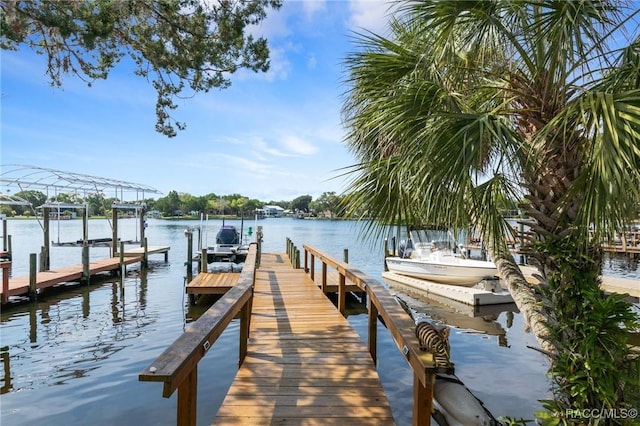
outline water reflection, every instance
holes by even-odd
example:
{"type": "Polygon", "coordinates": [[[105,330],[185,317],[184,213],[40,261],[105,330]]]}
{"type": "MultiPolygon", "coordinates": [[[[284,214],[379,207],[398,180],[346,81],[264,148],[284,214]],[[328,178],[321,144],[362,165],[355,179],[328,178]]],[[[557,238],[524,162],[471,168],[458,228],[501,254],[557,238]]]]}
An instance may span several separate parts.
{"type": "Polygon", "coordinates": [[[120,342],[139,337],[143,332],[143,328],[156,320],[156,316],[147,314],[147,277],[152,271],[135,270],[122,277],[103,276],[93,280],[91,285],[64,285],[48,289],[39,295],[39,301],[31,303],[15,303],[4,308],[1,317],[3,346],[0,350],[4,373],[0,393],[5,393],[37,388],[43,385],[57,385],[66,384],[69,380],[91,376],[94,371],[106,364],[102,363],[129,345],[120,342]]]}
{"type": "Polygon", "coordinates": [[[519,311],[515,303],[477,306],[472,306],[440,296],[432,294],[427,295],[411,287],[392,281],[386,281],[392,291],[417,313],[424,315],[435,321],[464,330],[468,333],[480,333],[492,336],[497,336],[499,346],[508,347],[507,332],[497,319],[502,313],[506,313],[506,327],[510,329],[513,324],[513,315],[519,311]]]}
{"type": "Polygon", "coordinates": [[[0,358],[2,362],[3,366],[3,374],[2,381],[3,385],[0,388],[0,394],[4,394],[10,391],[11,387],[10,361],[9,352],[9,346],[4,347],[0,348],[0,358]]]}

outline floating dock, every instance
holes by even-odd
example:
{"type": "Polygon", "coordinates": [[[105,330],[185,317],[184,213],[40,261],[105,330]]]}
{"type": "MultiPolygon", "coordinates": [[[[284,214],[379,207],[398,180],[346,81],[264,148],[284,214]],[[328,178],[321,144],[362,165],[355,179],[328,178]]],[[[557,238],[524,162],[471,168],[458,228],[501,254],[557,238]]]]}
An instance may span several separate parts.
{"type": "Polygon", "coordinates": [[[445,297],[472,306],[479,306],[497,304],[513,303],[513,300],[508,291],[498,293],[471,287],[467,287],[443,284],[401,275],[391,272],[383,272],[382,277],[388,280],[397,282],[402,284],[422,291],[427,294],[432,294],[445,297]]]}

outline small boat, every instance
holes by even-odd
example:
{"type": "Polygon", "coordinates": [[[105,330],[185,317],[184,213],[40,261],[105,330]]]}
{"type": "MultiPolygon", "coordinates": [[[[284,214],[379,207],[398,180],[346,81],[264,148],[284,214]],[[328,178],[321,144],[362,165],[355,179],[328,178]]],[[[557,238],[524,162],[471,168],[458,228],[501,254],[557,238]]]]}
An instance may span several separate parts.
{"type": "Polygon", "coordinates": [[[244,262],[249,250],[248,246],[242,244],[242,238],[240,233],[235,226],[223,224],[216,235],[216,240],[215,244],[207,248],[207,262],[209,263],[223,261],[230,261],[236,263],[244,262]]]}
{"type": "Polygon", "coordinates": [[[453,250],[454,246],[452,237],[442,238],[444,231],[412,230],[408,241],[399,243],[398,256],[392,256],[385,259],[388,270],[393,273],[436,282],[446,284],[470,287],[475,285],[484,279],[493,279],[497,273],[497,269],[495,263],[488,261],[484,261],[465,258],[453,250]]]}

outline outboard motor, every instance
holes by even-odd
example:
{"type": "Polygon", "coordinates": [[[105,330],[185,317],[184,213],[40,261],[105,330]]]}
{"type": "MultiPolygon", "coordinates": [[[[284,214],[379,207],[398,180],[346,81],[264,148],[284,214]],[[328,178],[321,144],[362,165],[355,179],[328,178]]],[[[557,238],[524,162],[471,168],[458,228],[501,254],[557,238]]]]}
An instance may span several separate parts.
{"type": "Polygon", "coordinates": [[[398,245],[398,256],[401,258],[408,258],[410,257],[413,250],[412,245],[410,241],[402,240],[401,240],[398,245]]]}

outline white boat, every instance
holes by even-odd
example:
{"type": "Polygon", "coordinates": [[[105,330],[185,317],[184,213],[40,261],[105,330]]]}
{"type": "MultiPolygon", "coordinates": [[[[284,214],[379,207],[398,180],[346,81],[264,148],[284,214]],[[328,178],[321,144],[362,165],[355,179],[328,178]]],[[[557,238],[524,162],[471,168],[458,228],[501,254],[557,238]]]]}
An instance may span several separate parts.
{"type": "Polygon", "coordinates": [[[230,261],[236,263],[244,262],[248,253],[248,245],[242,243],[241,233],[237,230],[235,226],[223,224],[216,235],[216,242],[214,245],[207,247],[207,262],[209,263],[223,261],[230,261]]]}
{"type": "Polygon", "coordinates": [[[400,244],[398,256],[386,257],[386,264],[389,271],[398,274],[441,283],[469,287],[473,286],[484,279],[493,279],[497,273],[497,269],[495,263],[488,261],[484,261],[465,258],[454,252],[451,238],[442,238],[443,231],[413,230],[410,234],[410,238],[408,242],[400,244]],[[440,238],[432,239],[436,236],[440,238]]]}

